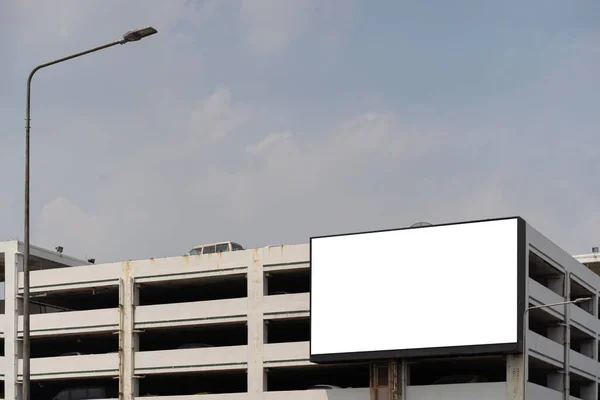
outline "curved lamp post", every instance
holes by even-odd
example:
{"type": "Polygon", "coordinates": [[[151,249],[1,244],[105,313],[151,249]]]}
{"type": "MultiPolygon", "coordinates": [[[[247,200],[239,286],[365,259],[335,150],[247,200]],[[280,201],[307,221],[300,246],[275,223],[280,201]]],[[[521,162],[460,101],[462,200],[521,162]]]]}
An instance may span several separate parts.
{"type": "Polygon", "coordinates": [[[29,285],[29,262],[30,244],[29,239],[30,233],[29,229],[30,221],[30,108],[31,86],[32,78],[37,71],[43,68],[79,57],[111,47],[137,41],[157,33],[157,30],[152,27],[147,27],[141,29],[133,30],[126,32],[120,40],[110,43],[39,65],[33,69],[29,75],[27,82],[26,117],[26,157],[25,180],[24,250],[23,271],[24,275],[23,282],[23,340],[22,363],[23,367],[22,378],[22,400],[30,400],[30,332],[29,285]]]}

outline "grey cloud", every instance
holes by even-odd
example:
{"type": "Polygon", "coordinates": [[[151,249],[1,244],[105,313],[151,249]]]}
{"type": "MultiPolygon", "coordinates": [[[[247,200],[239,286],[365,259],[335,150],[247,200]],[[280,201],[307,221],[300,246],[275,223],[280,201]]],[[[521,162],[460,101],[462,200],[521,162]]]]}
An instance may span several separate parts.
{"type": "Polygon", "coordinates": [[[262,153],[276,145],[278,142],[289,139],[294,135],[291,131],[285,131],[283,132],[278,132],[270,134],[265,137],[257,143],[246,146],[245,150],[246,152],[254,155],[262,153]]]}
{"type": "Polygon", "coordinates": [[[113,228],[108,218],[89,215],[77,205],[62,197],[58,197],[43,207],[37,220],[36,238],[48,248],[53,248],[57,245],[64,246],[67,253],[73,252],[81,257],[101,255],[111,246],[117,244],[110,240],[113,228]]]}
{"type": "MultiPolygon", "coordinates": [[[[319,132],[318,139],[306,144],[299,140],[305,133],[286,131],[266,135],[257,142],[245,144],[243,132],[252,118],[252,108],[245,108],[247,118],[240,122],[234,97],[226,87],[220,87],[197,107],[191,109],[190,114],[202,115],[202,130],[189,129],[172,132],[166,141],[146,146],[119,166],[120,174],[98,185],[99,202],[98,215],[83,215],[79,207],[62,201],[44,208],[42,226],[58,226],[61,216],[71,212],[76,223],[59,229],[63,238],[75,238],[68,247],[78,254],[86,254],[98,243],[104,243],[102,256],[111,259],[179,254],[198,241],[235,240],[254,246],[284,242],[304,242],[314,234],[393,227],[427,219],[432,223],[520,214],[550,235],[560,232],[560,217],[550,224],[545,216],[556,213],[553,203],[539,208],[540,198],[558,188],[552,185],[533,187],[513,179],[518,173],[512,168],[494,171],[483,165],[479,171],[470,171],[471,164],[450,163],[442,173],[436,159],[443,157],[451,136],[444,130],[437,131],[404,126],[394,113],[373,111],[363,113],[340,123],[332,130],[319,132]],[[214,131],[228,133],[216,142],[187,140],[214,131]],[[96,235],[102,228],[111,230],[104,242],[96,235]],[[231,163],[223,161],[219,154],[227,154],[238,161],[231,163]],[[520,196],[528,190],[536,195],[520,196]],[[223,126],[235,128],[222,130],[223,126]]],[[[586,204],[585,199],[578,199],[580,205],[586,204]]]]}
{"type": "Polygon", "coordinates": [[[339,32],[335,28],[340,26],[339,22],[345,20],[354,8],[355,0],[241,0],[240,11],[240,18],[245,29],[245,41],[252,50],[260,54],[272,53],[286,48],[294,41],[319,32],[314,42],[315,46],[320,44],[330,49],[340,42],[339,32]]]}
{"type": "Polygon", "coordinates": [[[292,39],[299,33],[298,31],[305,28],[303,20],[310,15],[310,9],[316,4],[314,0],[242,0],[240,10],[240,15],[247,28],[247,34],[246,39],[249,45],[255,50],[261,52],[269,52],[278,50],[287,46],[292,39]]]}
{"type": "MultiPolygon", "coordinates": [[[[311,45],[333,34],[336,47],[344,43],[334,16],[350,2],[283,2],[275,8],[262,1],[246,3],[245,8],[226,9],[225,2],[153,1],[73,1],[56,2],[36,14],[17,9],[23,2],[13,2],[11,40],[20,49],[18,60],[9,68],[2,65],[9,86],[21,81],[16,90],[1,98],[11,102],[1,112],[6,125],[0,144],[8,149],[0,159],[4,168],[15,170],[0,193],[3,236],[12,238],[22,231],[22,108],[25,70],[36,63],[116,37],[128,28],[152,24],[162,32],[149,41],[50,70],[36,77],[34,107],[34,167],[33,228],[35,244],[52,247],[60,242],[74,256],[94,255],[100,261],[180,254],[198,243],[232,239],[249,246],[305,242],[315,234],[404,226],[420,220],[439,222],[519,214],[570,251],[586,250],[598,236],[597,189],[593,184],[595,130],[598,120],[595,105],[597,53],[590,50],[598,40],[584,40],[546,69],[535,72],[536,81],[489,94],[473,99],[451,85],[440,88],[436,84],[450,79],[428,65],[423,76],[382,69],[365,46],[375,42],[388,48],[396,39],[370,36],[354,30],[364,41],[346,49],[345,58],[322,71],[300,68],[291,61],[268,56],[307,40],[311,45]],[[435,90],[411,93],[410,86],[435,86],[435,90]],[[345,95],[361,97],[363,93],[379,100],[347,99],[345,95]],[[343,89],[333,74],[345,75],[343,89]],[[309,80],[325,86],[305,89],[309,80]],[[270,75],[277,70],[281,76],[271,82],[270,75]],[[436,96],[452,99],[445,105],[436,96]],[[45,21],[59,21],[56,29],[45,21]],[[388,85],[397,89],[384,93],[388,85]]],[[[302,61],[313,66],[324,60],[319,49],[313,54],[301,45],[302,61]]],[[[412,63],[422,63],[418,54],[400,54],[412,63]]],[[[500,58],[494,70],[505,71],[500,58]]],[[[502,79],[512,82],[513,71],[502,79]]]]}
{"type": "Polygon", "coordinates": [[[200,105],[191,112],[191,131],[194,137],[205,139],[208,143],[222,139],[241,126],[247,119],[247,113],[241,105],[231,105],[231,95],[229,89],[225,87],[220,87],[200,105]]]}
{"type": "Polygon", "coordinates": [[[358,208],[370,203],[371,193],[360,194],[361,182],[372,169],[364,169],[364,165],[376,162],[382,167],[404,163],[415,154],[407,143],[414,143],[415,148],[420,145],[414,132],[405,136],[396,117],[389,113],[368,112],[340,123],[337,128],[323,134],[321,139],[306,146],[294,141],[290,131],[267,135],[257,143],[247,145],[186,140],[210,132],[224,132],[239,140],[244,127],[226,88],[220,87],[190,113],[202,116],[202,131],[193,129],[172,132],[165,143],[149,144],[119,166],[120,174],[98,184],[98,215],[85,215],[79,207],[62,200],[55,200],[45,207],[40,217],[44,243],[52,238],[45,234],[67,214],[73,214],[74,224],[61,226],[60,233],[65,238],[75,238],[68,247],[76,253],[87,252],[101,242],[97,234],[111,228],[112,232],[103,236],[107,251],[103,255],[111,259],[136,255],[154,256],[157,248],[177,252],[200,240],[212,241],[236,236],[236,240],[244,240],[253,245],[261,245],[281,235],[278,221],[288,220],[290,224],[285,230],[295,230],[296,225],[308,220],[315,224],[310,230],[300,229],[301,234],[321,229],[331,223],[331,215],[344,218],[339,210],[345,210],[356,219],[358,208]],[[238,157],[239,162],[228,165],[219,160],[219,153],[224,151],[238,157]],[[400,139],[404,145],[403,153],[389,152],[400,139]],[[243,156],[249,149],[254,157],[250,160],[243,156]],[[339,201],[334,210],[330,209],[331,201],[339,201]],[[127,248],[120,247],[118,243],[127,243],[127,248]]]}

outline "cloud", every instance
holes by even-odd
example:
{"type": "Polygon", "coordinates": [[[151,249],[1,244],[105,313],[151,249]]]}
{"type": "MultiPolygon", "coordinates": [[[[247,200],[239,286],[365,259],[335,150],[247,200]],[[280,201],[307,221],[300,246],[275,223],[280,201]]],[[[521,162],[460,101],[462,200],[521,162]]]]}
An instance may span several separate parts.
{"type": "Polygon", "coordinates": [[[36,245],[51,249],[58,245],[64,246],[67,254],[73,254],[81,257],[88,256],[95,256],[99,258],[104,255],[109,247],[117,244],[111,238],[111,225],[110,220],[101,216],[90,215],[81,208],[63,197],[57,197],[43,207],[36,221],[35,227],[32,231],[32,236],[36,238],[36,245]]]}
{"type": "Polygon", "coordinates": [[[287,230],[286,226],[293,225],[299,237],[340,225],[361,226],[381,219],[373,219],[372,209],[367,212],[361,207],[380,207],[386,196],[394,196],[398,185],[389,183],[386,178],[397,176],[399,182],[410,165],[439,150],[443,145],[444,135],[439,135],[435,132],[423,132],[405,128],[394,114],[387,112],[366,112],[339,123],[334,129],[319,133],[320,139],[304,145],[293,139],[305,136],[304,131],[293,135],[288,131],[267,135],[257,143],[246,147],[244,151],[260,158],[260,163],[253,159],[222,180],[226,185],[211,185],[210,190],[223,195],[222,211],[229,224],[239,223],[252,225],[260,222],[264,227],[271,226],[270,231],[287,230]],[[266,151],[270,146],[277,146],[273,151],[266,151]]]}
{"type": "Polygon", "coordinates": [[[191,124],[191,134],[197,139],[210,141],[212,142],[221,140],[241,126],[247,120],[248,115],[241,105],[235,105],[231,104],[231,95],[228,88],[221,86],[203,102],[191,112],[190,122],[191,124]]]}
{"type": "MultiPolygon", "coordinates": [[[[8,221],[9,217],[15,214],[15,208],[9,195],[2,192],[0,192],[0,221],[8,221]]],[[[0,241],[7,240],[14,238],[18,235],[16,231],[11,234],[7,234],[6,237],[4,232],[0,231],[0,241]]]]}
{"type": "MultiPolygon", "coordinates": [[[[225,87],[219,87],[190,111],[192,124],[173,130],[165,141],[149,141],[112,168],[96,188],[97,214],[111,216],[99,224],[112,232],[106,236],[104,256],[112,260],[178,254],[190,246],[204,241],[239,240],[250,246],[261,246],[266,242],[281,241],[281,235],[292,240],[304,242],[311,234],[336,227],[355,227],[373,221],[382,221],[363,211],[374,207],[383,214],[382,201],[396,188],[383,181],[381,190],[363,191],[364,186],[383,178],[380,171],[402,171],[402,167],[439,149],[444,141],[431,139],[438,133],[420,131],[402,125],[397,116],[389,112],[365,112],[335,124],[332,129],[314,132],[316,140],[309,142],[302,140],[310,132],[285,130],[265,135],[249,144],[245,132],[253,130],[253,117],[256,113],[249,107],[236,101],[234,95],[225,87]],[[117,244],[127,242],[127,248],[117,244]]],[[[80,220],[78,242],[68,245],[69,249],[86,248],[82,240],[87,237],[89,244],[100,239],[93,235],[99,217],[84,216],[77,206],[58,200],[45,207],[44,215],[54,215],[67,208],[80,220]]],[[[45,231],[62,232],[61,219],[45,216],[45,231]]],[[[55,237],[67,237],[66,233],[55,237]]]]}
{"type": "Polygon", "coordinates": [[[241,0],[239,12],[240,18],[245,30],[245,42],[254,51],[262,54],[275,52],[286,48],[296,41],[304,37],[315,38],[314,43],[331,48],[341,42],[339,30],[354,7],[354,0],[241,0]]]}
{"type": "Polygon", "coordinates": [[[171,0],[166,2],[153,0],[135,0],[128,2],[128,6],[135,10],[135,14],[124,12],[121,1],[115,0],[107,0],[92,2],[73,0],[60,0],[49,3],[45,2],[20,1],[14,2],[15,7],[14,16],[29,26],[35,26],[35,29],[20,29],[20,40],[31,45],[38,45],[44,43],[64,43],[66,39],[71,39],[82,35],[97,38],[118,36],[127,30],[153,24],[162,27],[170,27],[182,18],[196,18],[201,11],[186,0],[171,0]],[[91,22],[95,29],[88,29],[91,22]],[[105,21],[99,25],[93,21],[105,21]]]}
{"type": "Polygon", "coordinates": [[[246,39],[251,48],[259,52],[270,52],[278,50],[287,46],[300,32],[305,18],[309,15],[310,9],[314,4],[314,0],[241,0],[240,15],[242,21],[246,27],[247,31],[246,39]]]}
{"type": "Polygon", "coordinates": [[[22,178],[24,82],[32,65],[114,39],[129,29],[152,24],[161,32],[149,39],[45,70],[35,77],[33,106],[32,215],[39,215],[33,238],[52,247],[58,242],[77,257],[92,254],[102,261],[178,254],[203,241],[236,240],[253,247],[271,243],[303,243],[314,234],[403,226],[422,220],[441,222],[519,213],[566,248],[580,248],[597,234],[594,177],[598,86],[594,71],[598,71],[597,31],[552,7],[543,7],[544,19],[516,19],[479,11],[469,24],[446,24],[453,18],[418,6],[371,3],[354,16],[354,0],[238,0],[234,2],[174,0],[91,1],[57,0],[50,5],[14,0],[2,4],[0,39],[9,62],[0,65],[3,79],[0,110],[6,135],[0,135],[1,167],[7,172],[0,200],[1,236],[13,237],[22,231],[22,178]],[[404,19],[400,24],[381,24],[389,15],[404,19]],[[558,22],[562,33],[554,36],[558,22]]]}
{"type": "Polygon", "coordinates": [[[0,193],[0,212],[7,210],[9,205],[11,202],[9,196],[4,193],[0,193]]]}
{"type": "Polygon", "coordinates": [[[246,146],[245,152],[256,155],[274,147],[277,143],[288,139],[292,138],[293,135],[291,131],[285,131],[283,132],[273,133],[265,137],[257,143],[250,145],[246,146]]]}

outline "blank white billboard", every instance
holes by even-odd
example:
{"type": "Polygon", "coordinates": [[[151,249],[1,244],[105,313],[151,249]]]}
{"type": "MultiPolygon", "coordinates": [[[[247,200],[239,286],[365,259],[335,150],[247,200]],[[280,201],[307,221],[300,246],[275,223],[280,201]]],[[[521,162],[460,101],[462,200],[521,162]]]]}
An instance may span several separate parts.
{"type": "Polygon", "coordinates": [[[503,219],[385,231],[311,238],[311,333],[310,346],[311,360],[315,362],[332,362],[345,360],[516,351],[521,343],[521,311],[524,307],[524,221],[519,218],[503,219]]]}

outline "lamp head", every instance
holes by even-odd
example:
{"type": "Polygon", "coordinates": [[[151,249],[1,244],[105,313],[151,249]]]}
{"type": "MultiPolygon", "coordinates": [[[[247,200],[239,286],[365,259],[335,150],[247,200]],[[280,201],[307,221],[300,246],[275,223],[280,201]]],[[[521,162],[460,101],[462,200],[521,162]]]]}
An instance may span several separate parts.
{"type": "Polygon", "coordinates": [[[156,29],[152,27],[145,27],[147,28],[143,28],[135,30],[131,30],[125,33],[123,36],[124,41],[129,42],[139,41],[140,40],[148,36],[150,36],[157,33],[156,29]]]}

